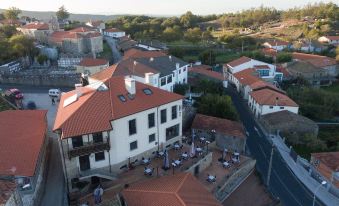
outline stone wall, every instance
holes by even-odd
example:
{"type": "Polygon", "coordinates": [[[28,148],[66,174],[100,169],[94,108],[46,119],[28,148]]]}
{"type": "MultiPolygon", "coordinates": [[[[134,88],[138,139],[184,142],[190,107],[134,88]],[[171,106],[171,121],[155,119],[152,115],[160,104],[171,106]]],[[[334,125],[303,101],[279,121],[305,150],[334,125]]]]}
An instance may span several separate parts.
{"type": "Polygon", "coordinates": [[[241,167],[235,170],[230,174],[225,177],[224,183],[215,193],[215,197],[221,202],[223,202],[235,189],[239,187],[244,180],[251,174],[254,169],[256,162],[256,160],[250,159],[243,163],[241,167]]]}
{"type": "Polygon", "coordinates": [[[0,84],[16,84],[36,86],[40,86],[63,87],[74,87],[74,84],[79,83],[80,83],[80,79],[81,77],[79,73],[75,73],[74,71],[64,71],[60,70],[56,71],[50,71],[45,69],[43,70],[26,70],[11,74],[0,74],[0,84]]]}
{"type": "Polygon", "coordinates": [[[203,158],[198,161],[184,172],[189,172],[193,174],[194,176],[195,174],[195,168],[198,167],[199,167],[199,171],[203,171],[204,170],[211,165],[212,161],[213,153],[211,152],[209,153],[203,158]]]}

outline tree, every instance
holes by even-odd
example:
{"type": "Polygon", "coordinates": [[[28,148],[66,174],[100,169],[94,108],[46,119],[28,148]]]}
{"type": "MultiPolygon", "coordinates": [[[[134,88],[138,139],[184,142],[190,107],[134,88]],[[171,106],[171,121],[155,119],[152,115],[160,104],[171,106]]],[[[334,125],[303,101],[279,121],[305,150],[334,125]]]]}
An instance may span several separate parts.
{"type": "Polygon", "coordinates": [[[209,94],[202,96],[200,100],[197,103],[198,109],[198,113],[199,113],[211,116],[233,120],[238,120],[238,116],[233,104],[230,96],[224,95],[221,96],[216,94],[209,94]]]}
{"type": "Polygon", "coordinates": [[[180,17],[180,22],[184,27],[189,28],[190,28],[196,25],[198,19],[196,15],[194,15],[191,11],[187,11],[185,14],[180,17]]]}
{"type": "Polygon", "coordinates": [[[64,6],[61,6],[56,13],[57,18],[60,20],[64,20],[69,18],[70,14],[66,9],[64,6]]]}
{"type": "Polygon", "coordinates": [[[163,31],[162,38],[166,41],[174,41],[180,39],[181,35],[181,34],[180,30],[174,29],[176,28],[168,27],[163,31]]]}
{"type": "Polygon", "coordinates": [[[20,35],[15,35],[10,38],[9,41],[11,49],[11,52],[15,55],[19,57],[29,56],[33,56],[35,52],[35,48],[33,39],[27,37],[23,35],[19,34],[20,35]]]}
{"type": "Polygon", "coordinates": [[[202,33],[200,29],[201,28],[196,27],[194,28],[188,29],[184,35],[184,36],[186,39],[187,40],[194,43],[199,42],[197,41],[201,40],[202,33]]]}
{"type": "Polygon", "coordinates": [[[186,91],[188,90],[189,86],[188,84],[175,84],[174,87],[173,92],[181,95],[185,95],[186,91]]]}
{"type": "Polygon", "coordinates": [[[206,50],[202,52],[199,56],[199,60],[204,64],[210,65],[214,65],[216,61],[216,55],[214,51],[212,50],[206,50]]]}
{"type": "Polygon", "coordinates": [[[170,54],[178,58],[183,58],[184,54],[185,54],[184,50],[180,47],[171,47],[169,50],[169,54],[170,54]]]}
{"type": "Polygon", "coordinates": [[[276,57],[277,63],[281,63],[290,62],[292,61],[292,54],[290,53],[285,52],[281,52],[277,54],[277,59],[276,57]]]}
{"type": "Polygon", "coordinates": [[[37,56],[37,60],[40,65],[44,64],[48,59],[49,58],[45,55],[41,54],[37,56]]]}
{"type": "Polygon", "coordinates": [[[21,10],[15,7],[11,7],[4,12],[4,17],[7,19],[18,19],[18,16],[21,12],[21,10]]]}
{"type": "Polygon", "coordinates": [[[5,25],[1,27],[0,28],[0,33],[4,35],[5,38],[9,38],[14,35],[17,31],[15,26],[5,25]]]}

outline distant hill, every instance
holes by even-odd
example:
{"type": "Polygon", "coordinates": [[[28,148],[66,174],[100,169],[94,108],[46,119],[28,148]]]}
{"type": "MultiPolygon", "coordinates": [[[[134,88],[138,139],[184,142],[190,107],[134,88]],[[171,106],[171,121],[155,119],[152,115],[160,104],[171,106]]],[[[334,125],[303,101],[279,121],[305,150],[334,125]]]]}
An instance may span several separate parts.
{"type": "MultiPolygon", "coordinates": [[[[101,20],[106,21],[110,20],[115,19],[123,15],[103,15],[85,14],[70,14],[70,18],[69,19],[73,21],[74,20],[82,22],[86,22],[90,20],[101,20]]],[[[27,16],[36,18],[40,20],[48,20],[52,17],[50,16],[55,16],[55,12],[47,11],[28,11],[22,10],[22,12],[20,16],[27,16]]],[[[0,13],[4,12],[6,10],[4,9],[0,9],[0,13]]]]}

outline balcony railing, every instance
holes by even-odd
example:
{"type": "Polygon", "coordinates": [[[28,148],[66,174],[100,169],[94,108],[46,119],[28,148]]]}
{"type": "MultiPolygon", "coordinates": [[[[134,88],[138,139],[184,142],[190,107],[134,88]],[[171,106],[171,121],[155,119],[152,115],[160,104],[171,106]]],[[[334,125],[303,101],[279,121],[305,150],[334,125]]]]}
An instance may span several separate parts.
{"type": "Polygon", "coordinates": [[[96,143],[85,145],[80,147],[74,148],[69,151],[69,157],[70,159],[77,156],[90,155],[88,154],[100,152],[107,150],[110,150],[110,146],[109,142],[102,142],[100,143],[96,143]]]}

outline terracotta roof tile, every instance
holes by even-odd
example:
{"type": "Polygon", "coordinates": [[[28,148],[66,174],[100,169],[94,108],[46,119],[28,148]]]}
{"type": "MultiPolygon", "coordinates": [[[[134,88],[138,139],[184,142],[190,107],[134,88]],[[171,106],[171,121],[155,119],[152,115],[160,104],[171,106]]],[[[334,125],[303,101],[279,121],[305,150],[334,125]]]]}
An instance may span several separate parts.
{"type": "Polygon", "coordinates": [[[105,59],[99,59],[87,58],[83,58],[80,62],[80,64],[78,65],[82,66],[86,66],[88,67],[93,66],[97,66],[109,64],[107,63],[109,62],[105,59]]]}
{"type": "Polygon", "coordinates": [[[253,83],[249,85],[252,90],[257,90],[265,88],[271,89],[281,93],[284,93],[285,95],[286,92],[282,90],[281,90],[272,84],[268,82],[261,80],[262,81],[258,81],[253,83]]]}
{"type": "Polygon", "coordinates": [[[64,100],[77,93],[75,90],[62,95],[61,98],[53,130],[57,130],[61,129],[64,138],[97,132],[111,130],[111,126],[110,121],[117,119],[168,103],[182,99],[182,96],[153,87],[136,81],[136,92],[134,99],[130,100],[127,96],[127,91],[125,87],[125,83],[123,76],[113,77],[105,81],[105,85],[109,88],[105,91],[98,91],[88,86],[79,88],[82,94],[75,102],[63,108],[64,100]],[[146,88],[151,89],[153,95],[146,95],[142,90],[146,88]],[[122,102],[119,98],[118,95],[125,95],[126,101],[122,102]]]}
{"type": "Polygon", "coordinates": [[[214,79],[220,80],[223,81],[224,79],[223,74],[221,74],[221,73],[209,70],[206,69],[206,67],[198,66],[194,66],[190,68],[189,67],[189,72],[194,73],[196,73],[210,77],[214,79]]]}
{"type": "Polygon", "coordinates": [[[85,27],[77,27],[79,28],[75,28],[73,29],[68,31],[68,32],[77,33],[81,33],[94,31],[95,30],[85,27]]]}
{"type": "Polygon", "coordinates": [[[44,30],[49,30],[49,25],[46,23],[29,23],[31,24],[27,24],[21,27],[23,29],[29,29],[44,30]]]}
{"type": "Polygon", "coordinates": [[[284,94],[280,93],[281,92],[274,91],[270,89],[265,88],[265,89],[258,90],[256,91],[252,91],[250,94],[258,104],[263,105],[272,105],[285,106],[298,107],[298,106],[294,101],[284,94]],[[277,100],[278,97],[278,102],[277,100]]]}
{"type": "Polygon", "coordinates": [[[6,203],[12,195],[16,188],[16,186],[15,182],[10,181],[6,180],[0,180],[0,205],[6,205],[6,203]]]}
{"type": "Polygon", "coordinates": [[[128,188],[123,190],[122,194],[125,200],[129,206],[222,206],[193,175],[189,173],[180,173],[172,176],[165,176],[158,178],[151,179],[144,182],[140,182],[133,184],[128,188]]]}
{"type": "Polygon", "coordinates": [[[336,60],[332,58],[324,56],[317,55],[311,54],[307,54],[294,52],[292,55],[293,59],[301,61],[305,61],[310,63],[317,67],[323,67],[335,65],[337,64],[336,60]]]}
{"type": "Polygon", "coordinates": [[[228,63],[226,64],[232,67],[235,67],[245,63],[251,61],[251,58],[245,57],[247,56],[243,56],[239,58],[228,63]]]}
{"type": "Polygon", "coordinates": [[[227,135],[241,138],[245,138],[245,134],[244,129],[241,123],[221,118],[214,117],[201,114],[196,114],[196,115],[193,121],[192,126],[193,129],[200,129],[210,131],[215,129],[217,133],[221,133],[227,135]]]}
{"type": "Polygon", "coordinates": [[[144,51],[137,49],[133,48],[128,50],[124,53],[124,59],[131,58],[149,58],[153,57],[166,56],[166,54],[160,51],[144,51]]]}
{"type": "Polygon", "coordinates": [[[259,81],[261,81],[262,80],[258,77],[258,73],[252,68],[250,68],[241,71],[234,74],[234,77],[243,85],[249,85],[259,81]]]}
{"type": "Polygon", "coordinates": [[[45,110],[8,110],[6,111],[0,112],[0,162],[0,175],[32,176],[34,175],[35,170],[42,144],[45,140],[47,125],[46,117],[47,111],[45,110]]]}
{"type": "Polygon", "coordinates": [[[116,70],[117,64],[115,64],[111,66],[92,75],[91,76],[90,78],[102,81],[105,81],[113,76],[114,71],[116,70]]]}
{"type": "Polygon", "coordinates": [[[275,57],[277,55],[277,51],[275,49],[269,48],[264,48],[261,50],[263,54],[264,53],[266,56],[270,56],[275,57]]]}
{"type": "Polygon", "coordinates": [[[339,171],[339,152],[322,152],[320,153],[312,153],[311,156],[315,158],[320,161],[320,162],[324,164],[332,170],[335,171],[339,171]]]}

